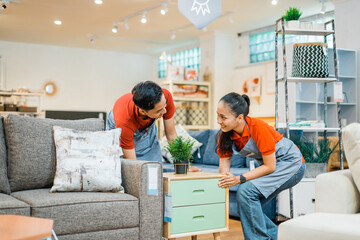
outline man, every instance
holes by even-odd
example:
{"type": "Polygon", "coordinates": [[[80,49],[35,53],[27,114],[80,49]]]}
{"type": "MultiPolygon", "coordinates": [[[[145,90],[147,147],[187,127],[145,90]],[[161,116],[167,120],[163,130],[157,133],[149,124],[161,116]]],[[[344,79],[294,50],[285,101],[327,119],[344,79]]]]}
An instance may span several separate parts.
{"type": "MultiPolygon", "coordinates": [[[[132,159],[148,160],[162,162],[162,157],[161,150],[157,133],[156,119],[163,118],[164,122],[165,135],[166,135],[168,142],[177,137],[173,115],[174,117],[175,107],[171,93],[167,89],[163,89],[158,85],[151,81],[146,81],[138,84],[133,88],[132,92],[124,95],[119,98],[114,105],[113,109],[108,114],[106,125],[107,130],[118,128],[122,128],[120,142],[123,152],[123,158],[132,159]]],[[[188,171],[200,171],[195,167],[191,167],[188,171]]]]}

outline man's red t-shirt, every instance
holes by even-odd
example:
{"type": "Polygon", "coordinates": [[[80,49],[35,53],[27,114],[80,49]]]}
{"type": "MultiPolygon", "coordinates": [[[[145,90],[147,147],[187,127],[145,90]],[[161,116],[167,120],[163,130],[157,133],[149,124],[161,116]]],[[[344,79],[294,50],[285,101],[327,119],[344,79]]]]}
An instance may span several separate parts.
{"type": "MultiPolygon", "coordinates": [[[[282,139],[283,135],[279,133],[272,127],[265,122],[259,119],[253,118],[247,116],[245,119],[248,125],[249,130],[245,124],[242,135],[241,137],[237,132],[233,131],[231,138],[234,142],[237,150],[241,150],[247,143],[251,137],[252,137],[262,155],[267,155],[271,154],[275,152],[275,147],[276,143],[282,139]]],[[[232,156],[232,152],[222,152],[219,148],[218,153],[219,158],[227,158],[232,156]]]]}
{"type": "MultiPolygon", "coordinates": [[[[134,134],[137,129],[143,129],[147,127],[152,123],[154,119],[149,118],[144,120],[140,117],[138,112],[138,108],[133,101],[133,93],[129,93],[122,96],[116,101],[114,105],[113,110],[114,119],[116,124],[116,128],[121,128],[121,139],[120,144],[123,149],[131,149],[135,148],[134,140],[133,138],[134,134]]],[[[167,89],[163,89],[164,96],[167,102],[166,109],[167,112],[163,115],[164,121],[173,117],[175,111],[175,107],[171,93],[167,89]]]]}

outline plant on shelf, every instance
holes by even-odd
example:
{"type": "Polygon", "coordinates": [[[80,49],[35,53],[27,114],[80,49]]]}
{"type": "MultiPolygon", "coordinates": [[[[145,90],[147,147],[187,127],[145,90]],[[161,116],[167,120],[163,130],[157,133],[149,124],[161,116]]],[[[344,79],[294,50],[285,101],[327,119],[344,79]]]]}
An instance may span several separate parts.
{"type": "Polygon", "coordinates": [[[300,24],[299,19],[301,17],[302,13],[299,9],[290,7],[286,12],[285,15],[282,16],[283,18],[287,23],[287,27],[291,29],[298,29],[300,28],[300,24]]]}
{"type": "Polygon", "coordinates": [[[310,141],[305,139],[301,139],[299,136],[295,136],[290,138],[297,146],[300,150],[305,160],[306,168],[305,177],[316,177],[317,174],[321,173],[326,172],[327,164],[328,160],[333,152],[334,152],[339,143],[339,140],[332,148],[330,140],[321,139],[310,141]]]}
{"type": "Polygon", "coordinates": [[[184,139],[183,137],[179,136],[168,143],[168,146],[165,147],[165,150],[170,153],[170,154],[172,158],[175,170],[175,174],[186,174],[190,161],[193,157],[191,153],[194,143],[195,142],[190,139],[184,139]]]}

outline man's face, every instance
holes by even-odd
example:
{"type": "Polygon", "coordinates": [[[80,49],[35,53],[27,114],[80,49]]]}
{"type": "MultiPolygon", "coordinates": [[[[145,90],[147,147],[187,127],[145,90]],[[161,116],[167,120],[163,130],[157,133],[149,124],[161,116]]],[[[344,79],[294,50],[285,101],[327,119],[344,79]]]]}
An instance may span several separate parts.
{"type": "Polygon", "coordinates": [[[166,99],[164,95],[165,94],[163,94],[160,101],[156,104],[155,105],[153,109],[146,111],[145,110],[146,115],[150,118],[162,118],[165,113],[167,112],[166,109],[167,104],[166,99]]]}

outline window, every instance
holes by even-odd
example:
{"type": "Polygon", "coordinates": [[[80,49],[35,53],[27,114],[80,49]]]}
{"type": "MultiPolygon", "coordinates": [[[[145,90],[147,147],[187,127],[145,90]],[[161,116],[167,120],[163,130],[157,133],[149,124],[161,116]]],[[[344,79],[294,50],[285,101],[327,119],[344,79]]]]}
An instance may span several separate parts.
{"type": "Polygon", "coordinates": [[[165,78],[166,76],[166,71],[168,62],[169,60],[172,64],[172,65],[188,67],[189,68],[194,68],[198,69],[199,72],[200,70],[201,55],[201,51],[200,47],[195,47],[197,48],[193,48],[186,50],[182,51],[171,54],[167,54],[167,59],[164,59],[160,57],[158,59],[158,77],[161,78],[165,78]]]}

